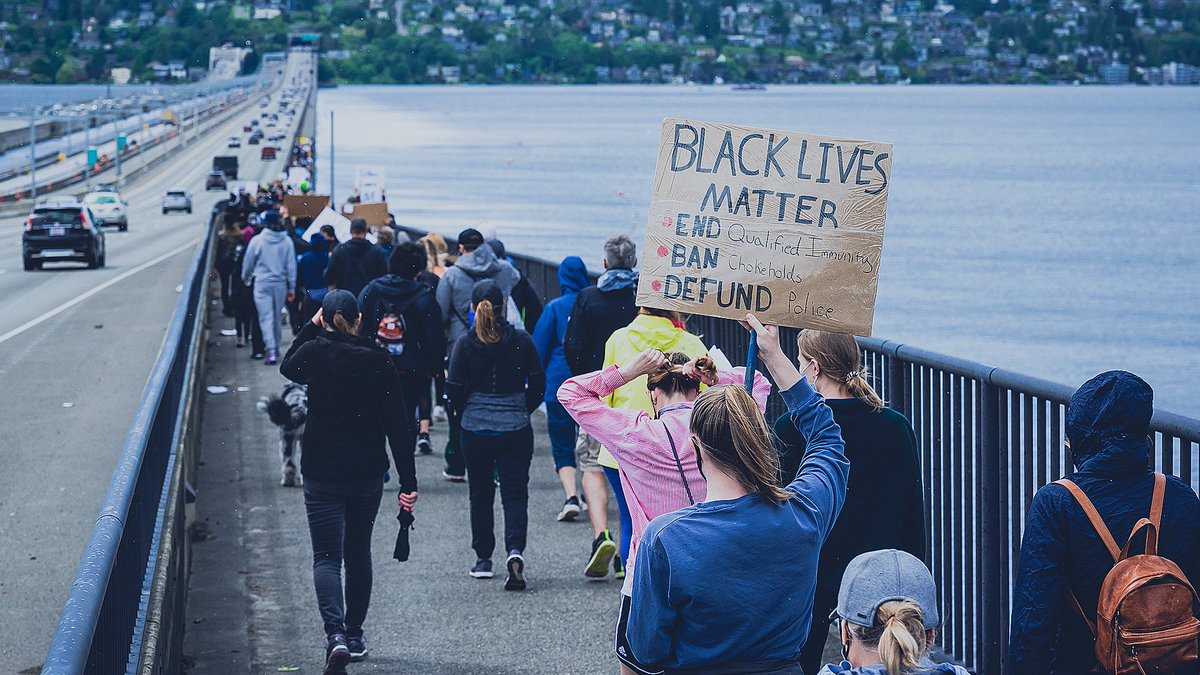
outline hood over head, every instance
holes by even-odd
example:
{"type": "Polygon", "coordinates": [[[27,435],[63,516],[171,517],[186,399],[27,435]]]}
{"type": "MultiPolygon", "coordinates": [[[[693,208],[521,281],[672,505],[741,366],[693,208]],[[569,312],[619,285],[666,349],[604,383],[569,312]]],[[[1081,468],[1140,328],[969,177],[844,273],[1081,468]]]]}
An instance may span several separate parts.
{"type": "Polygon", "coordinates": [[[578,292],[589,285],[589,281],[586,267],[582,259],[577,256],[569,256],[563,260],[558,269],[558,278],[561,294],[565,295],[578,292]]]}
{"type": "Polygon", "coordinates": [[[1083,383],[1072,397],[1067,411],[1066,430],[1076,468],[1109,472],[1127,472],[1149,468],[1150,452],[1149,427],[1153,411],[1153,390],[1144,380],[1127,371],[1106,371],[1083,383]]]}
{"type": "Polygon", "coordinates": [[[470,253],[460,256],[455,263],[455,267],[459,268],[471,276],[477,278],[494,276],[500,270],[500,262],[496,257],[493,250],[490,246],[482,245],[470,253]]]}

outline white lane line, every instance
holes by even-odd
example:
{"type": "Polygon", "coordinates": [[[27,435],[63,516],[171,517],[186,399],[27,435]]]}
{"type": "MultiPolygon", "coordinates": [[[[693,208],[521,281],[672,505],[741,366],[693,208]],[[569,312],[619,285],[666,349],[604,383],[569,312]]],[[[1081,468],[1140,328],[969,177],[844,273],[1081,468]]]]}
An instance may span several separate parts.
{"type": "Polygon", "coordinates": [[[197,241],[192,241],[124,272],[59,306],[7,332],[0,336],[0,344],[52,318],[104,290],[144,270],[168,259],[189,248],[196,246],[197,241]]]}

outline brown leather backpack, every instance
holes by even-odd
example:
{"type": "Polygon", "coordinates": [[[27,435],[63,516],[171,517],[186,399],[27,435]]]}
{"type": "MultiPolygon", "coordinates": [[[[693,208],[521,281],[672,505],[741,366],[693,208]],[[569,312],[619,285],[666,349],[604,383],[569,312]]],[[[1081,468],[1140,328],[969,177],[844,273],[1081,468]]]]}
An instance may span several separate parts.
{"type": "Polygon", "coordinates": [[[1088,618],[1072,592],[1072,600],[1094,635],[1098,672],[1114,675],[1138,675],[1195,673],[1199,671],[1198,642],[1200,635],[1200,597],[1176,563],[1157,554],[1166,481],[1164,475],[1156,474],[1149,518],[1142,518],[1135,524],[1124,548],[1119,548],[1095,507],[1079,487],[1070,480],[1065,479],[1054,482],[1068,489],[1085,513],[1114,560],[1114,565],[1103,581],[1097,605],[1097,617],[1095,622],[1088,618]],[[1145,554],[1129,557],[1129,548],[1133,540],[1143,528],[1146,532],[1145,554]]]}

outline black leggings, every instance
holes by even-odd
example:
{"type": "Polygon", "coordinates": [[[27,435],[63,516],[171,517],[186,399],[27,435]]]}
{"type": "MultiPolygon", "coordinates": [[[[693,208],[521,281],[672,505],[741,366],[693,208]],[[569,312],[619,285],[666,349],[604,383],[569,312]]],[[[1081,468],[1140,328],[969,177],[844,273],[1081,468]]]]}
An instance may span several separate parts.
{"type": "Polygon", "coordinates": [[[523,552],[526,546],[529,474],[533,451],[533,435],[531,425],[516,431],[485,434],[462,429],[461,434],[462,449],[466,461],[470,500],[470,517],[472,533],[472,547],[480,559],[490,560],[495,547],[494,520],[495,476],[498,475],[504,516],[504,544],[506,553],[512,551],[523,552]]]}
{"type": "Polygon", "coordinates": [[[383,480],[381,476],[363,481],[342,482],[305,479],[304,495],[313,553],[313,579],[319,608],[326,634],[343,633],[350,637],[361,636],[370,600],[373,578],[371,555],[371,535],[382,497],[383,480]],[[345,563],[345,585],[343,590],[341,570],[345,563]]]}

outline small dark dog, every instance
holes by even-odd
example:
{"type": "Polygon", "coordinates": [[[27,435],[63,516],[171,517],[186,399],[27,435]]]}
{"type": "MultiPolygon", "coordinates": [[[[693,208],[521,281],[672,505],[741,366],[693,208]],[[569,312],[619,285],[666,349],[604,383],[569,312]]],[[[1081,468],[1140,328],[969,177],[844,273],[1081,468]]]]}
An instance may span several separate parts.
{"type": "Polygon", "coordinates": [[[283,388],[280,396],[263,397],[257,404],[258,410],[266,413],[271,422],[278,427],[280,436],[281,480],[279,485],[287,487],[301,486],[303,482],[298,470],[301,456],[301,440],[305,426],[307,414],[307,391],[305,385],[288,382],[283,388]]]}

